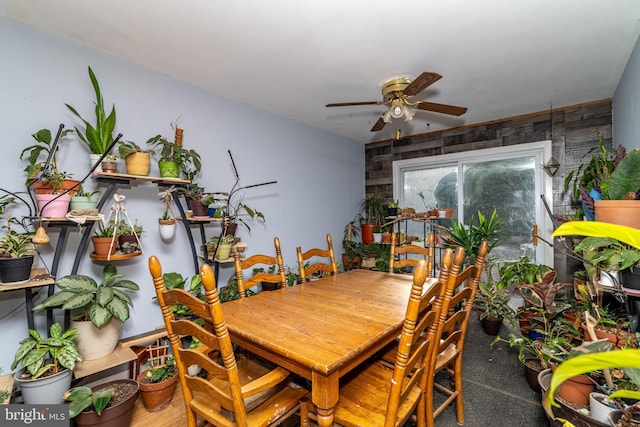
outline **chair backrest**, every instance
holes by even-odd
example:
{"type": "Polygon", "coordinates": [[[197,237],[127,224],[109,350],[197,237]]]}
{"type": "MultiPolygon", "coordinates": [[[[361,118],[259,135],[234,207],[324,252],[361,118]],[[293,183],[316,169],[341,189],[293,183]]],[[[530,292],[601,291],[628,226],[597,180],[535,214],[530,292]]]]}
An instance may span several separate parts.
{"type": "Polygon", "coordinates": [[[476,293],[480,280],[488,250],[488,242],[483,241],[480,246],[476,258],[475,264],[466,268],[459,274],[454,282],[451,289],[448,286],[447,292],[451,292],[451,300],[448,312],[441,314],[441,318],[444,322],[442,329],[442,339],[440,343],[438,353],[449,347],[453,343],[458,353],[462,352],[468,326],[469,319],[472,311],[476,293]]]}
{"type": "Polygon", "coordinates": [[[152,255],[149,259],[149,267],[153,280],[157,296],[178,370],[186,407],[189,425],[196,425],[195,415],[189,407],[194,397],[194,392],[206,394],[207,400],[211,402],[209,416],[220,420],[219,425],[229,424],[229,420],[225,416],[224,410],[233,412],[238,425],[246,424],[246,410],[235,357],[226,324],[224,320],[213,274],[209,265],[205,264],[201,266],[201,275],[206,301],[202,301],[183,289],[167,290],[162,274],[162,269],[158,258],[152,255]],[[194,316],[204,320],[205,324],[213,327],[203,327],[190,320],[175,318],[170,306],[179,304],[188,307],[194,312],[194,316]],[[200,365],[207,373],[207,378],[215,378],[221,383],[215,385],[206,379],[198,376],[189,376],[187,367],[194,364],[200,365]],[[196,349],[183,349],[180,338],[185,336],[196,338],[203,344],[196,349]],[[214,359],[208,356],[213,351],[218,351],[221,357],[214,359]]]}
{"type": "MultiPolygon", "coordinates": [[[[327,233],[326,237],[328,249],[313,248],[303,252],[301,247],[299,245],[296,249],[299,268],[300,282],[303,283],[314,274],[319,272],[323,272],[329,275],[333,274],[337,274],[338,271],[333,248],[331,235],[327,233]],[[316,262],[305,267],[305,261],[318,257],[323,258],[328,258],[328,263],[316,262]]],[[[317,261],[315,258],[313,261],[317,261]]]]}
{"type": "Polygon", "coordinates": [[[407,257],[396,260],[396,255],[413,254],[422,256],[427,261],[427,277],[432,277],[434,262],[435,240],[435,234],[432,230],[429,234],[424,247],[410,244],[399,246],[396,245],[396,232],[392,233],[389,264],[389,272],[396,272],[395,270],[408,266],[415,267],[420,259],[407,257]]]}
{"type": "Polygon", "coordinates": [[[439,280],[433,284],[423,293],[423,288],[428,272],[426,260],[419,260],[414,270],[413,277],[413,283],[401,334],[399,340],[388,399],[385,426],[396,426],[399,408],[408,400],[421,399],[427,382],[426,377],[430,364],[430,359],[434,355],[433,351],[436,345],[435,332],[440,310],[442,306],[445,293],[445,283],[439,280]],[[416,389],[420,390],[416,397],[416,389]]]}
{"type": "Polygon", "coordinates": [[[246,296],[246,290],[262,282],[275,283],[280,287],[286,286],[286,278],[283,259],[279,239],[275,236],[274,241],[276,255],[274,256],[259,254],[243,259],[241,258],[239,253],[234,253],[235,275],[237,281],[238,291],[241,299],[246,296]],[[251,268],[263,268],[264,271],[256,273],[246,279],[243,272],[251,268]],[[277,266],[277,273],[269,273],[268,269],[273,266],[277,266]],[[258,265],[262,267],[254,267],[258,265]]]}

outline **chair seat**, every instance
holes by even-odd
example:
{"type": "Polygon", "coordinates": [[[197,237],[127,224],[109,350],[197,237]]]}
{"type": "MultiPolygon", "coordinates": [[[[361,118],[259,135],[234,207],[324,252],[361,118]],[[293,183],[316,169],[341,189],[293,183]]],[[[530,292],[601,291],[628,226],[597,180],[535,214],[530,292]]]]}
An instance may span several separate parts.
{"type": "Polygon", "coordinates": [[[436,372],[440,371],[443,367],[447,365],[459,354],[455,343],[452,343],[445,349],[438,354],[436,360],[436,372]]]}
{"type": "MultiPolygon", "coordinates": [[[[356,370],[343,379],[340,390],[340,400],[334,411],[334,420],[342,426],[380,426],[384,425],[385,418],[393,369],[375,361],[371,361],[364,367],[356,370]]],[[[403,420],[399,425],[404,424],[410,417],[420,398],[421,392],[420,387],[414,387],[408,398],[400,404],[398,414],[398,419],[403,420]]]]}

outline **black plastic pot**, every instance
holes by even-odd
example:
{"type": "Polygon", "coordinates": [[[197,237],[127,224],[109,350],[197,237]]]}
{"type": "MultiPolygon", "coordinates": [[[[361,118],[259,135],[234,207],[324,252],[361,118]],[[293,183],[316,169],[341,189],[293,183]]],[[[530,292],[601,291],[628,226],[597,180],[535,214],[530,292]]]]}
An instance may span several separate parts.
{"type": "Polygon", "coordinates": [[[488,318],[481,319],[481,324],[484,332],[488,335],[493,336],[498,336],[503,320],[502,318],[497,319],[493,319],[486,317],[488,318]]]}
{"type": "Polygon", "coordinates": [[[30,276],[34,260],[34,255],[30,255],[20,258],[0,258],[0,280],[4,283],[20,282],[28,280],[30,276]]]}
{"type": "Polygon", "coordinates": [[[634,267],[630,269],[621,270],[620,273],[622,285],[623,287],[633,289],[640,290],[640,268],[634,267]]]}

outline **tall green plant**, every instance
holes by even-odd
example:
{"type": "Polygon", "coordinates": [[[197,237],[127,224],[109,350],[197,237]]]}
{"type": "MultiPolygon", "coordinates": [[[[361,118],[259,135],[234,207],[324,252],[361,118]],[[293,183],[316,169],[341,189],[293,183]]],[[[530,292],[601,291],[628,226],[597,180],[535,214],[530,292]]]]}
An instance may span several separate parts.
{"type": "Polygon", "coordinates": [[[466,264],[471,264],[475,263],[475,255],[478,251],[482,241],[486,240],[488,244],[488,253],[497,246],[501,244],[506,234],[502,229],[502,219],[498,217],[496,209],[494,209],[490,217],[487,218],[481,211],[477,211],[477,219],[472,215],[470,222],[466,224],[454,222],[449,230],[444,242],[445,247],[454,249],[458,246],[462,246],[465,250],[466,258],[466,264]]]}
{"type": "Polygon", "coordinates": [[[75,130],[79,137],[89,148],[91,154],[103,154],[114,140],[113,133],[115,128],[116,120],[115,106],[113,105],[110,113],[107,117],[104,107],[104,103],[97,79],[91,67],[88,67],[89,76],[94,90],[96,99],[95,104],[95,125],[91,124],[79,114],[75,108],[68,104],[65,104],[69,110],[81,120],[82,120],[85,126],[85,131],[84,135],[76,126],[75,130]]]}

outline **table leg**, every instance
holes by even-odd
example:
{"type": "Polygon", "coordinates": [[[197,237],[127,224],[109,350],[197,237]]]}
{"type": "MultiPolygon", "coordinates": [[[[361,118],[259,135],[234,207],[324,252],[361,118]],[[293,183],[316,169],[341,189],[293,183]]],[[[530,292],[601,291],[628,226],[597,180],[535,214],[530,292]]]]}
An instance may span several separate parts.
{"type": "Polygon", "coordinates": [[[334,416],[333,414],[334,408],[339,399],[339,377],[338,372],[332,373],[328,377],[315,372],[312,375],[312,401],[316,408],[317,421],[318,427],[328,427],[333,426],[334,416]]]}

